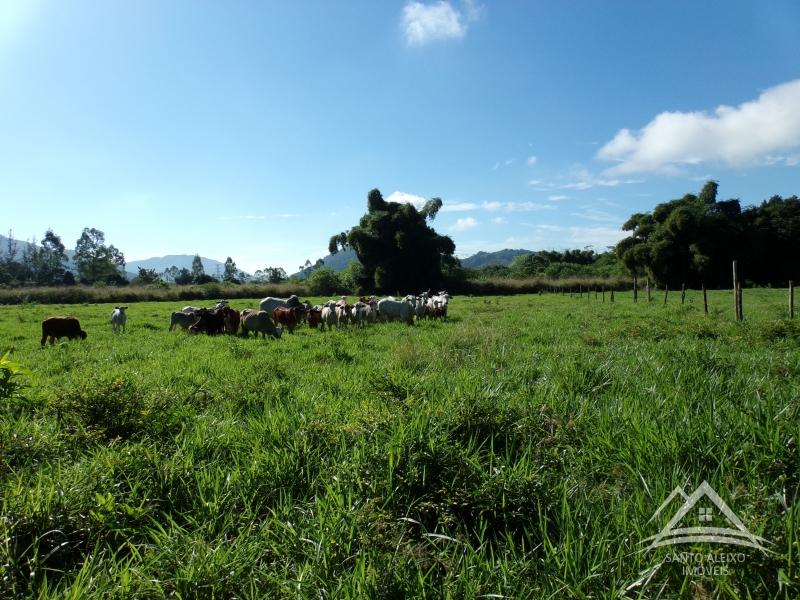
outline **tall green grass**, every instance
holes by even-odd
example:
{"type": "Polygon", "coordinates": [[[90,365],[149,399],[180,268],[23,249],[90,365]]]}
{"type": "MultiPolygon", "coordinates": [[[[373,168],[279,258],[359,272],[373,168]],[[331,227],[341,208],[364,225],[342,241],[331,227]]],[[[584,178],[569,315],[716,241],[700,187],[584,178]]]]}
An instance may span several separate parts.
{"type": "MultiPolygon", "coordinates": [[[[783,293],[763,290],[745,292],[743,324],[732,321],[732,294],[710,292],[711,314],[704,316],[699,292],[689,292],[686,303],[632,302],[628,291],[613,302],[553,294],[452,299],[449,321],[391,324],[324,333],[303,328],[278,340],[196,336],[166,330],[174,303],[131,303],[127,333],[114,336],[109,321],[111,305],[0,306],[0,351],[30,372],[9,376],[16,386],[0,403],[0,596],[48,598],[406,598],[561,598],[672,597],[793,598],[798,596],[800,324],[786,319],[783,293]],[[713,577],[685,576],[664,550],[645,552],[641,541],[664,526],[650,517],[677,485],[690,491],[707,479],[752,532],[769,540],[769,554],[749,550],[731,574],[713,577]],[[40,320],[55,313],[78,316],[89,338],[39,349],[40,320]]],[[[232,303],[238,309],[258,305],[253,298],[232,303]]]]}

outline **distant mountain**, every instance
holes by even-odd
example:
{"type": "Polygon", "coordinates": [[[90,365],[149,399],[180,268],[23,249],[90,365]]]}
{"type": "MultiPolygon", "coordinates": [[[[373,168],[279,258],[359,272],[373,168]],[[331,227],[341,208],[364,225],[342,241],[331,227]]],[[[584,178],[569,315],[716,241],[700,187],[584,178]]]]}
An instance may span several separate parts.
{"type": "MultiPolygon", "coordinates": [[[[339,252],[333,255],[329,254],[322,259],[324,264],[322,266],[330,269],[336,272],[342,272],[353,260],[358,260],[354,249],[348,249],[339,252]]],[[[292,276],[296,276],[301,279],[305,279],[312,270],[305,270],[293,274],[292,276]]]]}
{"type": "Polygon", "coordinates": [[[463,267],[468,268],[477,269],[489,266],[509,266],[513,259],[518,256],[523,255],[532,254],[533,251],[521,249],[504,249],[496,252],[485,252],[481,251],[465,259],[461,259],[461,263],[463,267]]]}
{"type": "MultiPolygon", "coordinates": [[[[153,269],[159,274],[173,266],[179,269],[185,268],[191,270],[193,260],[195,255],[170,255],[159,257],[154,257],[142,260],[132,261],[126,263],[126,269],[134,273],[134,277],[138,272],[139,267],[146,269],[153,269]]],[[[224,271],[224,263],[210,258],[200,257],[206,274],[212,276],[221,275],[224,271]]]]}

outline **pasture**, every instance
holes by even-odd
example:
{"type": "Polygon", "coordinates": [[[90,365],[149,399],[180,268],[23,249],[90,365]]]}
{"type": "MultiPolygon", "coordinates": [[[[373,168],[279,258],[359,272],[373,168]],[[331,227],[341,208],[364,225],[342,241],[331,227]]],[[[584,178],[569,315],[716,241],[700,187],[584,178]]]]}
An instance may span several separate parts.
{"type": "MultiPolygon", "coordinates": [[[[423,321],[411,327],[397,323],[322,333],[303,327],[279,340],[168,333],[169,316],[182,302],[129,302],[127,332],[115,336],[110,325],[111,304],[0,306],[0,352],[29,371],[15,379],[24,385],[0,405],[0,597],[71,598],[671,598],[794,598],[800,596],[798,490],[800,483],[800,323],[786,319],[785,291],[745,290],[743,323],[733,323],[731,292],[709,292],[710,314],[704,316],[699,292],[691,291],[682,307],[678,295],[633,304],[630,292],[616,294],[616,303],[554,294],[452,299],[448,321],[423,321]],[[646,551],[641,541],[656,534],[681,503],[650,519],[677,485],[690,492],[706,479],[751,532],[768,540],[768,553],[748,548],[721,549],[743,555],[711,575],[686,573],[669,547],[646,551]],[[66,313],[78,317],[89,338],[39,348],[42,318],[66,313]]],[[[721,547],[703,543],[679,550],[714,553],[721,547]]],[[[234,308],[257,307],[255,299],[231,301],[234,308]]]]}

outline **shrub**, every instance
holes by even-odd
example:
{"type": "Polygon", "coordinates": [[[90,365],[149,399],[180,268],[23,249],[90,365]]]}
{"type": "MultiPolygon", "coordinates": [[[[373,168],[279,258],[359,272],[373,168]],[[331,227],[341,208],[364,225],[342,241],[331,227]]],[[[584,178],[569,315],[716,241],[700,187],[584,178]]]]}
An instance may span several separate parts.
{"type": "Polygon", "coordinates": [[[343,284],[339,275],[328,268],[323,267],[315,270],[311,273],[307,279],[308,289],[312,295],[328,295],[337,293],[343,289],[343,284]]]}

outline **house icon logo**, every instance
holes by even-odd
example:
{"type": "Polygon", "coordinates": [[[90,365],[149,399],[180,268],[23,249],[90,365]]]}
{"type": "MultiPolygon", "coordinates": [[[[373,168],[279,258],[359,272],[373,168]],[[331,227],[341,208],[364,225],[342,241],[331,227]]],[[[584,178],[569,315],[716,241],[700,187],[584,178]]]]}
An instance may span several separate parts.
{"type": "Polygon", "coordinates": [[[679,495],[684,501],[683,505],[658,534],[645,539],[642,543],[650,542],[645,551],[663,546],[702,542],[733,545],[754,548],[764,552],[769,552],[763,545],[767,540],[751,533],[737,516],[707,482],[703,481],[691,495],[687,495],[681,487],[676,487],[658,509],[650,520],[655,519],[679,495]]]}

